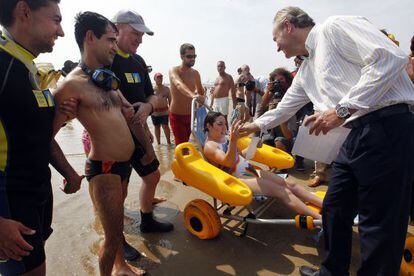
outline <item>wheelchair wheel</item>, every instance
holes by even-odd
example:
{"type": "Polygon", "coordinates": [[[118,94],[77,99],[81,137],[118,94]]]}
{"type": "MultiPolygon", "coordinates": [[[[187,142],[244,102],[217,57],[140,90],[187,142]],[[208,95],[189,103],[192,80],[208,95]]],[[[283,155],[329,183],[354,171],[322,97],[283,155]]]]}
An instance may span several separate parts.
{"type": "Polygon", "coordinates": [[[201,239],[211,239],[216,237],[220,233],[221,229],[221,222],[219,217],[216,211],[210,204],[205,201],[200,199],[197,199],[192,201],[187,204],[184,210],[184,223],[187,230],[192,234],[196,236],[201,239]]]}
{"type": "Polygon", "coordinates": [[[311,230],[315,228],[314,222],[313,221],[313,217],[309,216],[301,215],[296,215],[295,218],[295,224],[298,229],[304,229],[311,230]]]}
{"type": "Polygon", "coordinates": [[[400,272],[400,276],[405,276],[414,275],[414,236],[409,236],[406,238],[403,256],[401,264],[400,272]]]}

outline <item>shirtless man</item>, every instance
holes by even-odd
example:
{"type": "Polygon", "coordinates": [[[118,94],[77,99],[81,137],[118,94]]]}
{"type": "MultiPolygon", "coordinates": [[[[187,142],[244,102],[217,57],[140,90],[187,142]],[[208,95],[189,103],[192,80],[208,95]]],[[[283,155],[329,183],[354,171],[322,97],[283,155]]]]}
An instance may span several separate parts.
{"type": "MultiPolygon", "coordinates": [[[[134,114],[133,107],[127,102],[118,89],[119,84],[111,71],[99,69],[111,64],[116,52],[116,28],[107,18],[92,12],[85,12],[77,15],[75,19],[75,37],[81,52],[81,64],[69,74],[55,93],[55,100],[59,103],[71,97],[75,98],[78,103],[77,118],[89,133],[91,138],[91,149],[85,167],[85,175],[89,182],[89,192],[96,211],[103,227],[105,239],[99,254],[99,267],[101,275],[111,275],[114,266],[114,275],[141,275],[145,272],[124,262],[122,246],[123,238],[123,205],[128,179],[131,171],[130,160],[134,147],[132,136],[128,126],[127,120],[131,120],[134,114]],[[105,78],[100,80],[99,76],[105,78]]],[[[58,131],[60,127],[68,118],[58,110],[54,122],[54,134],[58,131]]]]}
{"type": "Polygon", "coordinates": [[[231,125],[236,119],[240,119],[243,123],[250,119],[250,115],[246,102],[250,102],[250,96],[245,91],[245,86],[248,81],[254,80],[253,76],[250,73],[250,69],[248,65],[244,64],[238,70],[239,75],[236,80],[235,84],[236,94],[236,104],[232,106],[234,107],[230,121],[231,125]]]}
{"type": "Polygon", "coordinates": [[[157,141],[158,145],[160,145],[160,126],[162,126],[168,145],[171,145],[170,136],[170,131],[168,121],[169,106],[171,101],[171,97],[169,88],[163,84],[163,75],[160,73],[155,73],[154,78],[156,85],[154,88],[155,96],[157,96],[157,100],[151,117],[155,130],[155,134],[157,141]]]}
{"type": "Polygon", "coordinates": [[[169,116],[171,127],[175,141],[175,145],[188,141],[191,133],[191,103],[193,98],[196,98],[199,103],[203,104],[205,99],[204,94],[204,90],[201,81],[200,75],[198,71],[191,68],[194,66],[197,55],[195,53],[195,49],[193,45],[187,43],[180,46],[180,53],[182,61],[181,65],[172,68],[169,73],[171,88],[171,95],[172,97],[169,116]]]}
{"type": "Polygon", "coordinates": [[[219,74],[214,84],[214,90],[213,90],[211,106],[212,106],[214,111],[222,113],[225,117],[227,122],[227,118],[229,106],[229,92],[231,89],[232,103],[234,108],[236,105],[236,90],[232,76],[226,73],[225,70],[226,69],[224,61],[217,61],[217,70],[219,74]]]}

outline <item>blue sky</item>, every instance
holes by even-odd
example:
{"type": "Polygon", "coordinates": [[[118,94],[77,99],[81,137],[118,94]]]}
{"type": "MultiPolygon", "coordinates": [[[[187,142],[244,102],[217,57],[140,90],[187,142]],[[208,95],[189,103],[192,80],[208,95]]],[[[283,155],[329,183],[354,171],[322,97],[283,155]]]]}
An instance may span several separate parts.
{"type": "Polygon", "coordinates": [[[302,8],[318,23],[322,22],[331,15],[361,15],[366,17],[379,28],[385,28],[396,36],[400,42],[400,46],[407,54],[409,50],[409,42],[414,33],[414,5],[412,0],[386,1],[371,0],[363,1],[339,1],[305,0],[301,1],[239,0],[122,0],[112,1],[84,0],[61,0],[60,6],[63,18],[62,25],[66,36],[57,40],[53,53],[39,56],[38,62],[51,62],[59,69],[66,59],[78,60],[80,57],[73,33],[74,15],[81,11],[94,11],[102,14],[110,18],[120,9],[133,9],[142,15],[147,25],[155,32],[154,36],[144,36],[142,45],[138,48],[138,52],[155,71],[167,75],[170,68],[180,63],[179,46],[183,43],[188,42],[194,44],[196,48],[197,58],[195,68],[200,72],[203,82],[213,82],[217,75],[216,68],[216,62],[223,59],[226,63],[228,73],[235,75],[238,67],[243,64],[249,64],[254,76],[266,75],[275,68],[283,66],[292,69],[294,60],[287,60],[282,53],[277,53],[271,34],[273,17],[278,10],[286,6],[297,6],[302,8]]]}

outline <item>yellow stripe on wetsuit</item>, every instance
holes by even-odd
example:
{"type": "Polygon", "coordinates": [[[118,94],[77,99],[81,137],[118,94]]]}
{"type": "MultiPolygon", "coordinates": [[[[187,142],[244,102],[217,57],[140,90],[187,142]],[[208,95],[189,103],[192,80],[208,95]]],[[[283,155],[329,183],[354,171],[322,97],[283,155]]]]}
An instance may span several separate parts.
{"type": "Polygon", "coordinates": [[[8,146],[7,139],[3,125],[1,121],[0,122],[0,171],[4,172],[7,164],[7,156],[8,146]]]}

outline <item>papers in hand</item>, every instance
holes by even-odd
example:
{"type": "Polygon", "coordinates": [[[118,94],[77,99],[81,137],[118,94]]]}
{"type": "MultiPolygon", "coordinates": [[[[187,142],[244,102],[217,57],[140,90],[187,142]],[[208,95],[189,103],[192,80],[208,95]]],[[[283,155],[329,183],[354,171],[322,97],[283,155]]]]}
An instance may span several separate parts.
{"type": "Polygon", "coordinates": [[[351,130],[343,127],[338,127],[331,130],[325,135],[321,133],[317,136],[313,134],[309,134],[309,129],[311,126],[311,124],[305,127],[303,123],[299,128],[298,134],[294,145],[292,151],[293,154],[301,156],[311,160],[318,161],[323,163],[328,164],[332,163],[338,155],[340,148],[351,130]]]}
{"type": "Polygon", "coordinates": [[[253,137],[252,136],[251,141],[247,149],[245,157],[248,160],[250,160],[254,158],[257,148],[258,143],[262,140],[261,139],[260,137],[253,137]]]}

